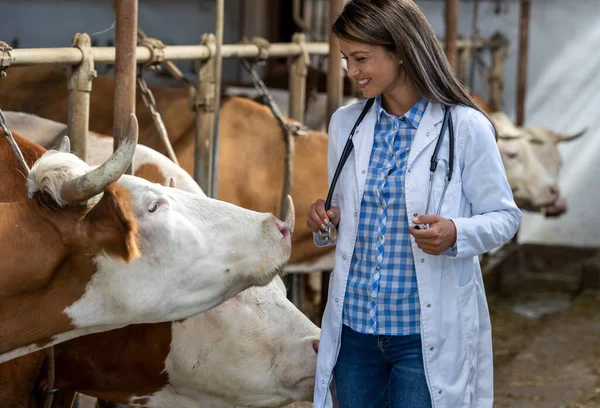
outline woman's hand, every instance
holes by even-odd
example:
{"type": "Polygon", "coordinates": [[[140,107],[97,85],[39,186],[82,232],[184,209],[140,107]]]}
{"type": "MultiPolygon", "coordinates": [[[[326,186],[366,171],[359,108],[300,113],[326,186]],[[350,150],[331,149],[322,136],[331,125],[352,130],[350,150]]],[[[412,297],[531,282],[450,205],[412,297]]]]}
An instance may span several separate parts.
{"type": "Polygon", "coordinates": [[[408,229],[415,239],[418,247],[428,254],[433,255],[440,255],[455,244],[456,240],[456,228],[454,223],[449,219],[434,215],[423,215],[413,219],[413,223],[417,225],[427,224],[430,226],[425,229],[417,229],[412,226],[408,229]]]}
{"type": "Polygon", "coordinates": [[[340,218],[340,210],[334,206],[330,207],[329,211],[325,211],[325,201],[319,198],[316,202],[311,205],[307,217],[307,224],[308,228],[314,232],[318,232],[320,229],[326,232],[326,225],[331,221],[337,228],[339,224],[340,218]]]}

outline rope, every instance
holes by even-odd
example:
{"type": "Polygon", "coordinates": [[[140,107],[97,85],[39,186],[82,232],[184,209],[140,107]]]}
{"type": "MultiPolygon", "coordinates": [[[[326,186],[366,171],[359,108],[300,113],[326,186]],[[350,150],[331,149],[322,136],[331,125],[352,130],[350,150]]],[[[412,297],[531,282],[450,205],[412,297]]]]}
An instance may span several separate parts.
{"type": "Polygon", "coordinates": [[[246,60],[240,60],[243,66],[249,73],[255,87],[265,103],[270,109],[282,130],[284,141],[286,144],[286,150],[284,176],[284,181],[282,189],[282,193],[280,203],[280,211],[279,218],[284,219],[288,209],[288,202],[287,198],[291,189],[291,184],[293,164],[294,148],[294,138],[296,135],[305,134],[306,130],[300,123],[294,122],[290,124],[286,123],[279,108],[268,91],[267,87],[256,72],[251,64],[246,60]]]}
{"type": "Polygon", "coordinates": [[[48,365],[48,377],[47,386],[46,397],[43,408],[52,408],[53,403],[55,394],[58,390],[54,388],[55,378],[55,361],[54,350],[53,345],[45,349],[47,357],[48,365]]]}

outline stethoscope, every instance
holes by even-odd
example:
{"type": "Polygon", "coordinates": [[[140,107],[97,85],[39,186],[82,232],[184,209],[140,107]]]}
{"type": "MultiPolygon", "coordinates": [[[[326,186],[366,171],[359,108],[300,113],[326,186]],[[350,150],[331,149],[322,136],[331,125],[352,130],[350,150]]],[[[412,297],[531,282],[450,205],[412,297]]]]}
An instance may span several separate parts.
{"type": "MultiPolygon", "coordinates": [[[[451,180],[453,172],[454,156],[454,131],[449,107],[444,107],[444,116],[442,126],[430,162],[430,170],[428,196],[425,210],[425,214],[429,214],[433,185],[433,179],[439,162],[444,162],[446,169],[445,182],[435,215],[440,214],[447,188],[451,180]],[[443,141],[443,137],[448,127],[449,145],[448,159],[439,159],[438,155],[443,141]]],[[[330,209],[335,187],[340,174],[346,161],[354,147],[352,140],[356,129],[372,106],[376,98],[370,98],[366,103],[350,133],[337,166],[330,186],[325,204],[325,212],[330,209]]],[[[326,226],[326,231],[319,230],[318,235],[321,240],[336,243],[338,234],[336,228],[331,221],[326,226]]],[[[418,225],[414,228],[421,229],[427,228],[426,225],[418,225]]]]}

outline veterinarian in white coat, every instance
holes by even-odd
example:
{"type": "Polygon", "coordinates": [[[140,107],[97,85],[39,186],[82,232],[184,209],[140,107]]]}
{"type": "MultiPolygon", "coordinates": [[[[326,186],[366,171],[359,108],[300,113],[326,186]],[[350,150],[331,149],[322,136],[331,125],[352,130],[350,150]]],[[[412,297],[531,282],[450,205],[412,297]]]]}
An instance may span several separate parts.
{"type": "MultiPolygon", "coordinates": [[[[341,406],[360,406],[353,402],[364,398],[361,408],[376,406],[380,394],[394,407],[409,404],[415,398],[417,406],[449,407],[493,407],[493,364],[490,321],[478,256],[507,242],[518,230],[521,214],[514,202],[494,137],[494,129],[484,114],[479,111],[450,68],[429,24],[418,7],[410,0],[350,0],[332,27],[348,65],[348,75],[357,80],[365,97],[377,99],[356,129],[353,139],[354,148],[344,166],[334,191],[331,210],[326,211],[323,199],[315,202],[309,211],[307,224],[315,233],[315,243],[320,246],[333,244],[316,234],[330,222],[338,228],[335,268],[331,276],[328,300],[323,318],[314,399],[315,408],[334,406],[335,373],[346,327],[343,322],[353,322],[350,310],[344,308],[346,297],[352,294],[348,282],[356,272],[355,260],[362,257],[368,249],[356,249],[357,237],[362,234],[361,214],[365,215],[365,186],[372,185],[367,178],[376,176],[375,149],[384,115],[407,122],[406,115],[425,100],[426,107],[410,140],[405,162],[397,162],[393,170],[401,173],[404,200],[402,214],[411,254],[411,270],[416,283],[418,323],[414,335],[419,337],[425,395],[395,396],[399,390],[412,388],[414,383],[402,383],[394,379],[395,362],[390,365],[390,374],[380,387],[362,390],[364,381],[354,375],[354,383],[344,380],[343,391],[337,383],[337,393],[341,406]],[[454,140],[452,177],[445,190],[444,184],[450,151],[449,130],[440,136],[445,106],[449,110],[454,140]],[[430,188],[430,161],[440,137],[439,159],[445,159],[434,173],[429,212],[425,214],[430,188]],[[439,214],[434,216],[443,194],[443,200],[439,214]],[[425,226],[429,228],[416,230],[415,225],[425,226]]],[[[363,101],[337,110],[330,121],[328,165],[330,184],[349,134],[367,102],[363,101]]],[[[382,336],[377,327],[373,330],[359,329],[351,335],[400,340],[403,336],[382,336]]],[[[368,278],[377,284],[378,275],[399,273],[395,268],[378,272],[368,278]]],[[[386,182],[382,180],[378,185],[381,191],[370,191],[366,194],[385,194],[386,182]]],[[[394,141],[403,136],[390,129],[385,136],[394,141]]],[[[369,367],[359,367],[357,375],[368,374],[369,367]]]]}

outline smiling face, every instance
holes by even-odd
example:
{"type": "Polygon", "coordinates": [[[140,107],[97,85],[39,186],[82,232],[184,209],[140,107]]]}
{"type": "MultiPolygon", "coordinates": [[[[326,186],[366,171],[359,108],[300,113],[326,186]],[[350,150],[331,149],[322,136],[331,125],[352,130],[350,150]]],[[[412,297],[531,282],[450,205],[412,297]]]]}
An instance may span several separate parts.
{"type": "Polygon", "coordinates": [[[365,98],[371,98],[381,94],[392,93],[397,90],[401,89],[405,81],[405,74],[399,59],[397,56],[387,51],[384,47],[347,41],[339,38],[340,49],[347,66],[347,75],[358,82],[361,90],[365,98]]]}

